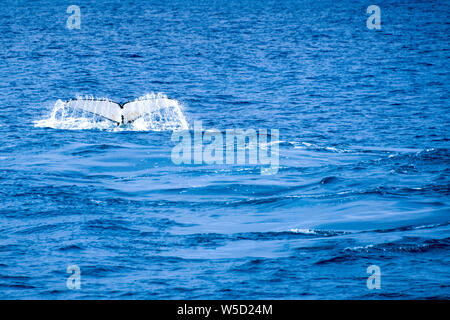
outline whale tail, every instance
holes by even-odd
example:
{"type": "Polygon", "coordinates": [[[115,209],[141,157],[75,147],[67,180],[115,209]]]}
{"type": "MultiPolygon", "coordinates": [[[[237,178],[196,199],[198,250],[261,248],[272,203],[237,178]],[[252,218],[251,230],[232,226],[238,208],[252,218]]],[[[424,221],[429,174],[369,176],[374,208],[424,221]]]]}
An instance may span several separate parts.
{"type": "Polygon", "coordinates": [[[127,102],[122,105],[116,102],[98,99],[83,99],[69,100],[65,102],[66,107],[82,110],[99,116],[114,122],[118,125],[124,125],[132,122],[139,118],[159,110],[163,106],[167,108],[172,106],[173,107],[178,105],[177,101],[172,99],[164,98],[162,102],[160,99],[157,103],[154,99],[143,99],[127,102]]]}

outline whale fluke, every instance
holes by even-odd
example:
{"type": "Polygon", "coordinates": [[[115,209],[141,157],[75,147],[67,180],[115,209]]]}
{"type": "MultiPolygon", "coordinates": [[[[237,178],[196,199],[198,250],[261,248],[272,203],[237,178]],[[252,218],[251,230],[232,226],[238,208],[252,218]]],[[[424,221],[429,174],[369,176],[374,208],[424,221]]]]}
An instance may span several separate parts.
{"type": "Polygon", "coordinates": [[[122,115],[122,111],[123,107],[118,103],[107,100],[85,99],[77,99],[75,100],[69,100],[64,102],[67,107],[82,110],[102,117],[117,123],[119,125],[123,123],[122,115]]]}
{"type": "MultiPolygon", "coordinates": [[[[78,99],[72,100],[65,101],[65,105],[68,107],[88,112],[110,120],[120,125],[128,124],[143,116],[144,116],[153,112],[159,108],[155,101],[150,99],[144,99],[127,102],[122,105],[116,102],[98,99],[78,99]]],[[[178,102],[172,99],[164,98],[163,104],[167,106],[178,104],[176,103],[178,102]]]]}

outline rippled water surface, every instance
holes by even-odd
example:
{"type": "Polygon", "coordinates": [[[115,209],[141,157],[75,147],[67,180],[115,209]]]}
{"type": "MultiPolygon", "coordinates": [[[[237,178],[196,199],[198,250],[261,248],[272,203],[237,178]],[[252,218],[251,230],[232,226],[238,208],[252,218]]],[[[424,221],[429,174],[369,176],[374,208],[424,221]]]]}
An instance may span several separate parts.
{"type": "Polygon", "coordinates": [[[323,299],[450,298],[450,236],[449,61],[450,7],[447,1],[382,1],[382,30],[366,29],[368,1],[201,1],[81,1],[81,30],[66,28],[68,1],[4,1],[0,10],[0,298],[67,299],[207,299],[216,298],[323,299]],[[172,126],[161,126],[161,120],[121,128],[106,120],[67,116],[60,121],[52,117],[61,100],[85,96],[110,99],[122,103],[159,92],[178,102],[177,124],[183,118],[190,129],[198,119],[206,129],[279,129],[280,167],[276,175],[261,175],[260,165],[175,165],[172,161],[172,126]],[[67,265],[78,265],[81,270],[81,290],[70,290],[66,287],[67,265]],[[369,290],[366,284],[370,264],[381,268],[381,290],[369,290]]]}

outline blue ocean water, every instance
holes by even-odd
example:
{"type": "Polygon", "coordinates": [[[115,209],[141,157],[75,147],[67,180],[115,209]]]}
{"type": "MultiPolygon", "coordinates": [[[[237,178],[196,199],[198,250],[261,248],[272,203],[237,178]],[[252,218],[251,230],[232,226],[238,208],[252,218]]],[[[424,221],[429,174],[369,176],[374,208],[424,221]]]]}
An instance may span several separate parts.
{"type": "Polygon", "coordinates": [[[365,1],[185,0],[161,1],[110,1],[13,0],[1,2],[0,16],[0,299],[401,299],[450,298],[450,225],[449,64],[450,4],[446,1],[380,1],[382,30],[368,30],[366,8],[373,3],[365,1]],[[123,102],[160,92],[179,102],[190,129],[194,121],[202,121],[204,128],[280,129],[280,167],[275,175],[261,175],[259,165],[176,165],[171,161],[172,130],[160,127],[119,129],[109,122],[54,122],[50,115],[58,101],[85,95],[123,102]],[[81,271],[81,290],[69,290],[66,285],[68,265],[78,265],[81,271]],[[82,12],[80,29],[67,29],[67,6],[77,4],[82,12]],[[367,268],[373,264],[381,269],[381,289],[367,289],[367,268]]]}

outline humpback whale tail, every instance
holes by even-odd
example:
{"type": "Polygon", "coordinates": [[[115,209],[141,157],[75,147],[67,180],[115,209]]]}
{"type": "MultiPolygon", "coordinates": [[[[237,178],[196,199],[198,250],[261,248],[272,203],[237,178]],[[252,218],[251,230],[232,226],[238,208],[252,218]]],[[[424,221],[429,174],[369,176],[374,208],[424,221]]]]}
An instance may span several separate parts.
{"type": "Polygon", "coordinates": [[[81,99],[70,100],[65,102],[66,107],[80,110],[88,112],[112,121],[120,125],[122,125],[130,123],[141,117],[160,111],[161,107],[167,108],[178,107],[178,102],[175,100],[167,98],[161,98],[157,101],[154,99],[139,99],[122,104],[104,99],[85,99],[81,98],[81,99]]]}
{"type": "Polygon", "coordinates": [[[77,130],[98,128],[108,130],[113,129],[112,124],[115,123],[117,130],[145,131],[180,130],[188,129],[188,124],[182,110],[182,105],[176,100],[167,98],[167,96],[161,93],[149,93],[133,101],[128,102],[122,105],[107,99],[99,99],[91,97],[80,97],[67,101],[57,100],[49,117],[35,121],[35,127],[49,127],[57,129],[72,129],[77,130]]]}

